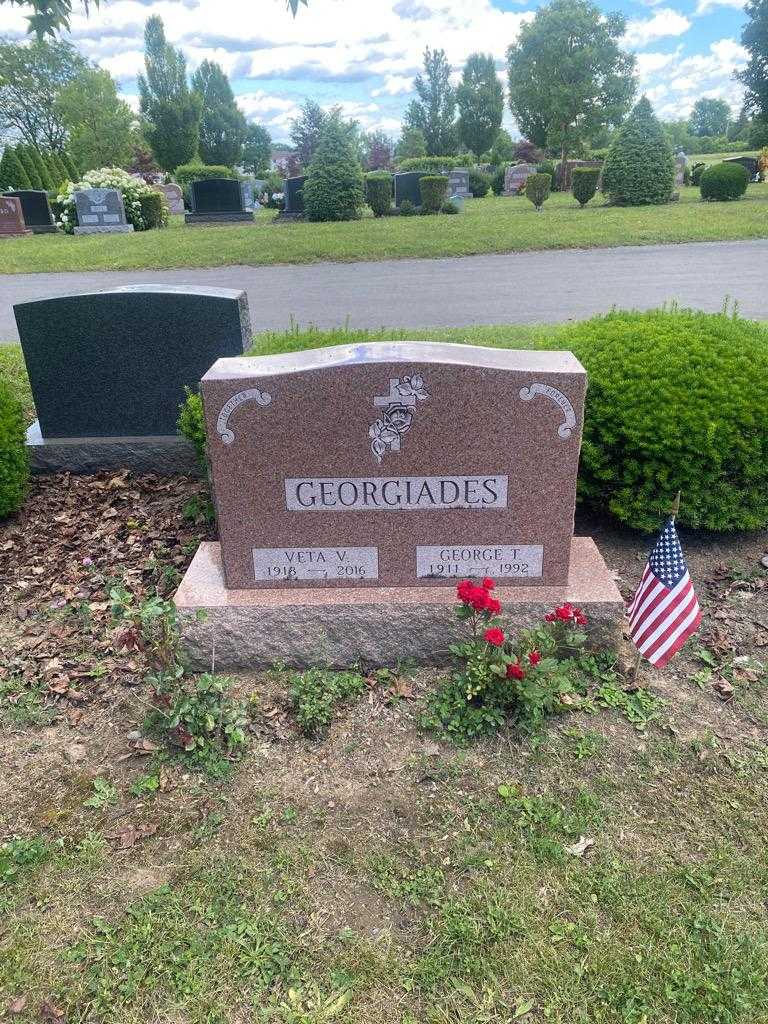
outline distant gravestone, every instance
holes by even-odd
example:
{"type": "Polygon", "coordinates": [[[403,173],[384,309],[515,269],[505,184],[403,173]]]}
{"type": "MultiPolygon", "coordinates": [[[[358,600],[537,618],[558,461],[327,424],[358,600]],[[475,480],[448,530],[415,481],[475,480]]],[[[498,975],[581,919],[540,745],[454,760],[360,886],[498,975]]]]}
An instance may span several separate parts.
{"type": "Polygon", "coordinates": [[[55,233],[57,229],[54,220],[46,192],[42,190],[18,190],[5,193],[5,195],[18,198],[21,204],[24,221],[27,227],[35,234],[44,233],[55,233]]]}
{"type": "Polygon", "coordinates": [[[285,218],[296,218],[304,215],[304,211],[303,188],[306,181],[306,176],[287,177],[284,181],[284,209],[281,214],[285,218]]]}
{"type": "Polygon", "coordinates": [[[253,211],[255,202],[254,185],[253,181],[241,181],[240,183],[242,204],[244,209],[253,211]]]}
{"type": "Polygon", "coordinates": [[[1,195],[0,200],[0,236],[28,235],[32,233],[25,224],[20,200],[15,196],[10,196],[1,195]]]}
{"type": "Polygon", "coordinates": [[[195,387],[215,358],[239,355],[251,342],[246,293],[224,289],[138,285],[100,292],[20,303],[13,307],[39,421],[26,434],[33,465],[37,470],[87,472],[122,466],[148,471],[185,472],[194,462],[187,442],[177,436],[177,421],[186,386],[195,387]]]}
{"type": "Polygon", "coordinates": [[[167,201],[170,214],[177,215],[184,214],[185,210],[184,204],[183,191],[181,187],[177,183],[159,184],[154,187],[164,195],[167,201]]]}
{"type": "Polygon", "coordinates": [[[75,191],[74,195],[78,225],[73,229],[76,235],[115,233],[129,233],[134,231],[133,225],[127,223],[121,193],[115,188],[94,188],[90,189],[75,191]]]}
{"type": "Polygon", "coordinates": [[[449,174],[448,195],[452,197],[457,196],[464,198],[472,198],[472,193],[469,187],[469,170],[465,168],[454,168],[449,174]]]}
{"type": "Polygon", "coordinates": [[[224,222],[253,221],[253,213],[244,207],[240,180],[228,178],[212,178],[193,181],[191,185],[192,213],[185,214],[185,223],[194,224],[224,222]]]}
{"type": "Polygon", "coordinates": [[[744,167],[747,172],[750,181],[754,181],[759,176],[759,162],[757,158],[745,156],[743,157],[732,158],[724,162],[729,163],[737,163],[744,167]]]}
{"type": "Polygon", "coordinates": [[[536,169],[535,165],[527,163],[521,163],[508,167],[505,172],[503,195],[508,196],[515,196],[519,195],[524,187],[528,177],[532,174],[536,173],[536,169]]]}
{"type": "Polygon", "coordinates": [[[416,207],[420,207],[422,202],[421,197],[420,180],[424,175],[424,171],[417,171],[413,172],[402,172],[394,174],[394,194],[395,206],[399,208],[401,204],[404,200],[408,200],[416,207]]]}

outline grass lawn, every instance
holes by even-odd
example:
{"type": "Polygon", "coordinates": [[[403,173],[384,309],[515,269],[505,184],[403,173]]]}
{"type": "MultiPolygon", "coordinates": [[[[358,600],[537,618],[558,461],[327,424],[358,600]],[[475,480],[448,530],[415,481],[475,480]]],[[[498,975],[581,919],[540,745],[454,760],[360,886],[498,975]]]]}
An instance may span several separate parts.
{"type": "Polygon", "coordinates": [[[554,194],[539,215],[526,198],[489,198],[467,201],[464,213],[457,216],[372,218],[339,224],[272,223],[274,213],[262,210],[252,226],[186,227],[178,216],[167,230],[120,235],[78,237],[41,235],[0,241],[0,267],[4,273],[137,269],[160,269],[195,266],[292,264],[328,260],[371,260],[393,258],[459,256],[482,253],[767,237],[768,233],[768,184],[751,185],[747,197],[739,202],[701,204],[698,189],[682,188],[680,202],[660,207],[618,208],[605,206],[599,198],[582,211],[570,195],[554,194]]]}

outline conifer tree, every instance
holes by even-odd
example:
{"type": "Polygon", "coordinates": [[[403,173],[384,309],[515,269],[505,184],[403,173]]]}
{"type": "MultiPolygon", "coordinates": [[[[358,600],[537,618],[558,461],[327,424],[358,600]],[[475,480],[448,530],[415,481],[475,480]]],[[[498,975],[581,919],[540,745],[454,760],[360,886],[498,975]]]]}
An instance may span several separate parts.
{"type": "Polygon", "coordinates": [[[23,144],[16,145],[16,154],[25,171],[30,184],[30,189],[40,190],[44,187],[37,170],[29,148],[23,144]]]}
{"type": "Polygon", "coordinates": [[[675,169],[672,149],[647,97],[643,96],[628,116],[611,145],[604,165],[602,187],[613,203],[621,205],[641,205],[666,203],[669,199],[673,190],[675,169]]]}
{"type": "Polygon", "coordinates": [[[310,165],[303,191],[304,208],[308,219],[314,221],[342,221],[357,218],[365,201],[363,172],[350,141],[348,126],[344,124],[338,112],[334,111],[327,116],[318,147],[310,165]]]}
{"type": "Polygon", "coordinates": [[[0,160],[0,189],[7,190],[30,189],[31,184],[24,168],[19,160],[14,148],[7,145],[0,160]]]}
{"type": "Polygon", "coordinates": [[[199,154],[205,164],[233,167],[241,161],[247,130],[245,117],[237,105],[228,79],[222,68],[215,62],[203,60],[191,79],[192,89],[199,95],[201,103],[201,113],[199,133],[199,154]]]}

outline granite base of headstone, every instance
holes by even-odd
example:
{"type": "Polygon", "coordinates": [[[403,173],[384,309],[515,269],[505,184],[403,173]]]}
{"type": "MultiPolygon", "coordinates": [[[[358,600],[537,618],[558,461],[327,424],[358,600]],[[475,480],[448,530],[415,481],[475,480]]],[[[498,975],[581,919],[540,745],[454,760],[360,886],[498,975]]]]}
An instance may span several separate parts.
{"type": "Polygon", "coordinates": [[[187,655],[197,666],[208,667],[213,650],[222,669],[267,666],[280,657],[294,664],[396,663],[407,657],[424,663],[444,661],[456,627],[453,615],[456,582],[465,578],[495,577],[511,633],[536,623],[553,606],[567,600],[582,607],[592,620],[593,637],[610,644],[617,641],[625,605],[592,539],[573,537],[576,484],[587,373],[571,353],[516,351],[452,345],[405,342],[355,345],[274,356],[217,360],[201,381],[220,542],[201,546],[176,595],[187,655]],[[482,420],[465,413],[482,407],[482,420]]]}
{"type": "Polygon", "coordinates": [[[240,181],[236,179],[220,178],[193,181],[191,185],[192,213],[185,213],[185,225],[195,225],[221,223],[253,222],[253,211],[245,208],[240,181]]]}
{"type": "Polygon", "coordinates": [[[111,188],[94,188],[74,192],[78,225],[74,229],[75,235],[82,235],[116,233],[130,233],[134,231],[134,225],[127,223],[122,196],[118,189],[111,188]]]}
{"type": "Polygon", "coordinates": [[[199,472],[192,444],[176,433],[180,404],[185,400],[185,388],[195,388],[213,360],[242,353],[252,343],[247,298],[243,291],[210,288],[136,285],[95,293],[60,297],[16,304],[14,310],[38,419],[27,432],[27,443],[33,471],[86,473],[119,468],[170,475],[199,472]]]}
{"type": "Polygon", "coordinates": [[[16,196],[0,195],[0,237],[22,236],[32,234],[31,230],[27,227],[24,220],[21,202],[16,196]]]}
{"type": "Polygon", "coordinates": [[[19,199],[25,224],[34,234],[55,233],[57,229],[46,192],[42,190],[18,190],[3,193],[7,196],[19,199]]]}

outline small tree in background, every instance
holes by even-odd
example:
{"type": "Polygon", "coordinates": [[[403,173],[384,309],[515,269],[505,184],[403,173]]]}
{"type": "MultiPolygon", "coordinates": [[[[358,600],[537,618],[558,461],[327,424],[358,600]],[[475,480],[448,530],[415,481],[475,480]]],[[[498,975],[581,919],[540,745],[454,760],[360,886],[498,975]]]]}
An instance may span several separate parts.
{"type": "Polygon", "coordinates": [[[388,171],[378,170],[367,174],[365,178],[366,200],[376,217],[381,217],[388,213],[392,205],[392,176],[388,171]]]}
{"type": "Polygon", "coordinates": [[[424,53],[424,72],[417,75],[413,84],[419,98],[409,103],[404,116],[404,126],[421,131],[425,141],[428,155],[443,156],[456,154],[458,139],[455,120],[456,93],[450,82],[451,67],[443,49],[430,50],[427,46],[424,53]]]}
{"type": "Polygon", "coordinates": [[[494,166],[500,166],[513,160],[514,156],[515,145],[511,137],[507,131],[503,128],[498,131],[488,156],[488,162],[494,166]]]}
{"type": "Polygon", "coordinates": [[[544,151],[534,143],[526,139],[523,139],[514,144],[514,150],[513,157],[516,161],[537,164],[541,162],[544,158],[544,151]]]}
{"type": "Polygon", "coordinates": [[[393,153],[392,141],[384,131],[375,131],[365,135],[363,141],[365,165],[368,171],[388,170],[392,167],[393,153]]]}
{"type": "Polygon", "coordinates": [[[503,90],[496,73],[494,58],[490,55],[475,53],[469,56],[463,70],[461,82],[456,91],[456,100],[459,108],[458,133],[460,142],[478,158],[492,146],[501,126],[504,106],[503,90]]]}
{"type": "Polygon", "coordinates": [[[595,196],[600,175],[600,168],[594,167],[575,167],[572,173],[572,191],[574,196],[582,209],[595,196]]]}
{"type": "Polygon", "coordinates": [[[291,122],[290,136],[295,148],[296,155],[303,169],[308,168],[318,148],[329,115],[315,101],[307,99],[302,106],[300,115],[291,122]]]}
{"type": "Polygon", "coordinates": [[[552,179],[551,175],[544,173],[536,173],[528,176],[525,183],[525,195],[532,202],[535,207],[537,212],[541,212],[542,206],[550,194],[551,185],[552,179]]]}
{"type": "Polygon", "coordinates": [[[69,149],[76,154],[79,166],[87,170],[108,166],[124,166],[130,158],[133,125],[135,116],[129,105],[118,96],[116,84],[107,70],[94,68],[83,72],[60,91],[56,104],[56,110],[69,131],[69,149]]]}
{"type": "Polygon", "coordinates": [[[74,182],[78,180],[81,172],[73,158],[67,151],[57,153],[53,153],[54,160],[59,163],[64,172],[64,177],[74,182]]]}
{"type": "Polygon", "coordinates": [[[0,160],[0,190],[11,190],[28,189],[32,187],[25,169],[19,160],[14,148],[7,145],[0,160]]]}
{"type": "Polygon", "coordinates": [[[245,141],[243,146],[242,161],[246,171],[260,178],[265,177],[269,173],[271,162],[271,137],[269,131],[261,125],[250,123],[247,127],[245,141]]]}
{"type": "Polygon", "coordinates": [[[232,166],[240,162],[247,133],[247,126],[245,117],[238,107],[228,78],[218,63],[204,59],[193,75],[191,81],[192,89],[200,97],[201,111],[199,130],[199,154],[205,164],[232,166]]]}
{"type": "Polygon", "coordinates": [[[401,136],[395,148],[395,159],[399,162],[408,159],[412,159],[427,156],[427,150],[426,143],[422,130],[404,125],[402,131],[401,136]]]}
{"type": "Polygon", "coordinates": [[[47,166],[39,150],[34,146],[30,146],[28,151],[37,171],[39,179],[41,180],[43,189],[47,191],[52,190],[56,183],[52,180],[47,166]]]}
{"type": "Polygon", "coordinates": [[[304,206],[307,218],[312,221],[343,221],[357,218],[365,201],[363,173],[350,141],[349,126],[343,122],[338,112],[334,111],[327,116],[317,149],[310,165],[303,191],[304,206]]]}
{"type": "Polygon", "coordinates": [[[641,205],[666,203],[669,199],[673,189],[675,168],[672,149],[647,97],[643,96],[628,117],[610,148],[605,163],[603,173],[603,190],[609,197],[611,202],[620,205],[641,205]]]}
{"type": "Polygon", "coordinates": [[[724,100],[702,97],[695,102],[688,123],[688,128],[691,134],[697,136],[722,136],[726,135],[731,115],[730,106],[724,100]]]}

